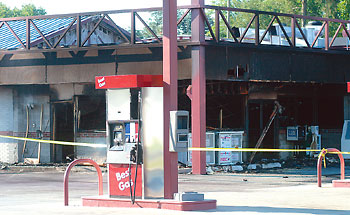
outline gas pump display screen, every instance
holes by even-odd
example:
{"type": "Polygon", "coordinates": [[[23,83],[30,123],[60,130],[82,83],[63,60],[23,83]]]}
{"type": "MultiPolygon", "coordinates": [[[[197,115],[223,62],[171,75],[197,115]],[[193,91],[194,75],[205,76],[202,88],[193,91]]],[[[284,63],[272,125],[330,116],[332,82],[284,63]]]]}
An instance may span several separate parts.
{"type": "Polygon", "coordinates": [[[177,125],[178,129],[188,129],[187,126],[187,116],[178,116],[178,118],[177,125]]]}
{"type": "Polygon", "coordinates": [[[116,140],[122,141],[123,137],[122,139],[122,132],[114,132],[114,137],[112,137],[116,140]]]}

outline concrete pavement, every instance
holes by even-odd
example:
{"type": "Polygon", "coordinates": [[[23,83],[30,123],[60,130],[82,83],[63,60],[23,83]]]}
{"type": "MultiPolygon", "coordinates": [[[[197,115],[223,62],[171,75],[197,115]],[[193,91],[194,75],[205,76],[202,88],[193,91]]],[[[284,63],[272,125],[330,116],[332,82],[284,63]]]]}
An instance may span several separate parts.
{"type": "MultiPolygon", "coordinates": [[[[95,208],[81,207],[80,196],[97,195],[97,175],[91,171],[73,172],[70,178],[70,207],[63,207],[63,171],[39,172],[27,172],[23,173],[0,171],[0,214],[24,214],[28,215],[35,214],[67,214],[71,215],[80,214],[94,215],[101,214],[204,214],[294,214],[302,215],[307,214],[343,214],[350,215],[350,189],[342,188],[332,188],[330,183],[333,178],[338,180],[339,176],[331,176],[323,177],[324,185],[321,189],[316,186],[316,175],[276,174],[239,174],[225,173],[210,175],[179,175],[179,191],[195,191],[204,192],[207,199],[217,199],[218,203],[217,210],[206,211],[186,212],[152,209],[106,208],[95,208]]],[[[107,188],[105,182],[105,193],[107,188]]],[[[106,182],[106,172],[104,178],[106,182]]]]}

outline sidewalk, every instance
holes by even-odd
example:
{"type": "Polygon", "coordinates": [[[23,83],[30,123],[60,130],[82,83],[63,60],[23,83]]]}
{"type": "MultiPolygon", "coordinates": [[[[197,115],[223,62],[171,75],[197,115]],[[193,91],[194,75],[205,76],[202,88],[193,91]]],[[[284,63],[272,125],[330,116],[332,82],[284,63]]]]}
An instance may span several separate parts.
{"type": "MultiPolygon", "coordinates": [[[[152,209],[106,208],[93,208],[81,207],[81,196],[97,195],[97,177],[95,173],[88,171],[71,173],[69,186],[70,190],[69,196],[70,206],[63,207],[63,172],[52,171],[48,172],[33,172],[5,173],[0,170],[0,212],[7,215],[18,214],[32,215],[43,214],[67,214],[72,215],[85,214],[89,215],[122,214],[225,214],[296,214],[300,215],[307,214],[327,214],[331,215],[338,214],[350,214],[350,206],[349,201],[350,189],[338,188],[332,188],[330,183],[333,178],[338,180],[339,176],[323,176],[323,188],[318,188],[316,184],[316,177],[312,175],[288,174],[269,174],[265,173],[257,174],[233,174],[223,173],[211,175],[179,175],[179,191],[197,191],[205,193],[205,199],[217,199],[218,206],[217,210],[206,211],[186,212],[152,209]]],[[[104,172],[104,190],[107,191],[107,174],[104,172]]]]}

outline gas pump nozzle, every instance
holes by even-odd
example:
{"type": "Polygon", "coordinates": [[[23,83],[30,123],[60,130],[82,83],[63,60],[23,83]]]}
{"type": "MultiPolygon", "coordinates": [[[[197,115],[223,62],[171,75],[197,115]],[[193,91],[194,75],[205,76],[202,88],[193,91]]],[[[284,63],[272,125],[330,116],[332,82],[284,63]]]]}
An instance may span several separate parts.
{"type": "Polygon", "coordinates": [[[137,145],[133,146],[130,152],[130,161],[134,163],[141,164],[143,163],[143,156],[142,156],[143,154],[142,145],[138,143],[137,145]]]}

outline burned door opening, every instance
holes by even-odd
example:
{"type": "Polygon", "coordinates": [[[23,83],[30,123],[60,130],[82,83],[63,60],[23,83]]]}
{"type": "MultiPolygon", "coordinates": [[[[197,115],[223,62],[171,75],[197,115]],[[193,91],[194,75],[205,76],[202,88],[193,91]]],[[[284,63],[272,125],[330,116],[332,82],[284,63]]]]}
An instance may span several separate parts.
{"type": "MultiPolygon", "coordinates": [[[[267,124],[272,113],[274,109],[274,100],[252,100],[248,102],[249,118],[249,147],[253,149],[256,145],[259,138],[262,133],[264,128],[267,124]]],[[[265,136],[260,147],[261,148],[278,148],[276,141],[277,141],[277,137],[278,129],[275,128],[278,127],[278,115],[272,123],[265,136]]],[[[254,160],[259,160],[263,158],[277,158],[278,155],[274,153],[257,153],[254,160]]]]}
{"type": "MultiPolygon", "coordinates": [[[[73,103],[70,101],[65,102],[53,103],[53,113],[54,117],[53,124],[53,130],[54,140],[61,141],[65,141],[74,142],[74,110],[73,103]]],[[[55,162],[69,162],[74,160],[75,154],[74,146],[64,145],[53,145],[53,155],[54,153],[53,160],[55,162]]]]}

